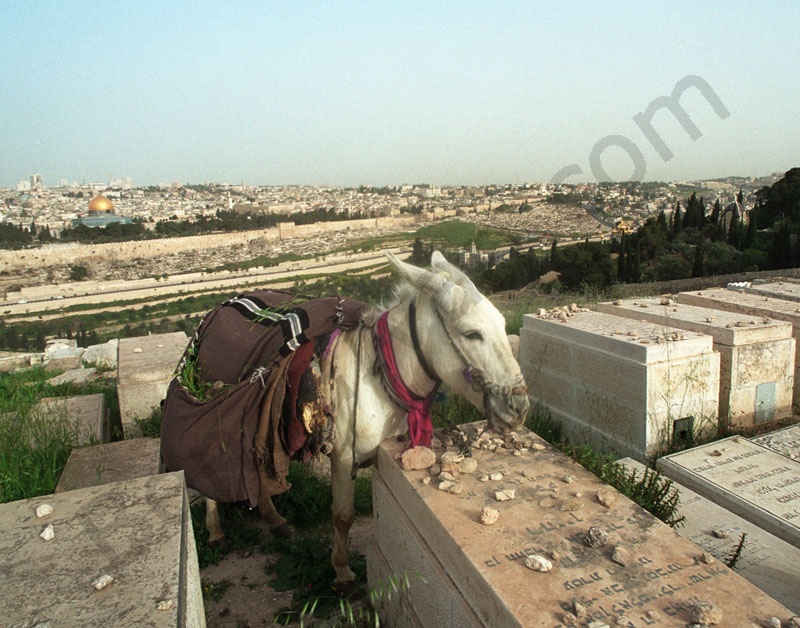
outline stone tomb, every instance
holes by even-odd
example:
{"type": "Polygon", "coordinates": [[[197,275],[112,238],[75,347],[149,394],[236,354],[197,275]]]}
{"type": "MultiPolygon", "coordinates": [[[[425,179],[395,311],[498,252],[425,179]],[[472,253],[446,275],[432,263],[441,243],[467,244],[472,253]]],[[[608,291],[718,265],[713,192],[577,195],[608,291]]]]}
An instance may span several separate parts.
{"type": "MultiPolygon", "coordinates": [[[[683,524],[675,529],[679,535],[691,541],[724,565],[734,556],[743,534],[747,535],[735,567],[737,573],[796,613],[800,616],[800,568],[800,549],[795,547],[696,493],[674,480],[672,486],[678,491],[680,498],[679,512],[685,517],[683,524]]],[[[645,467],[633,459],[627,458],[617,461],[636,472],[638,478],[643,478],[645,467]]]]}
{"type": "Polygon", "coordinates": [[[657,464],[664,474],[717,504],[739,515],[796,547],[800,547],[800,463],[738,435],[699,447],[660,458],[657,464]]]}
{"type": "Polygon", "coordinates": [[[49,421],[55,421],[65,419],[74,425],[76,433],[73,445],[80,447],[86,445],[109,442],[110,436],[110,430],[109,413],[104,394],[97,394],[68,397],[54,397],[41,399],[33,409],[32,414],[42,420],[49,421]]]}
{"type": "Polygon", "coordinates": [[[79,448],[72,451],[56,486],[55,493],[73,490],[158,474],[161,466],[160,453],[160,438],[136,438],[96,446],[79,448]]]}
{"type": "Polygon", "coordinates": [[[585,310],[564,321],[525,315],[520,335],[520,363],[533,402],[541,401],[561,425],[564,435],[575,443],[589,442],[601,450],[642,460],[665,450],[672,442],[681,442],[717,431],[720,361],[719,354],[713,350],[711,336],[585,310]]]}
{"type": "Polygon", "coordinates": [[[118,367],[117,386],[122,426],[126,437],[137,436],[135,425],[136,419],[147,419],[165,397],[169,383],[188,344],[187,336],[182,332],[175,332],[132,338],[120,339],[118,350],[118,367]]]}
{"type": "Polygon", "coordinates": [[[761,445],[790,458],[794,460],[800,461],[800,424],[797,424],[756,437],[749,439],[755,443],[761,445]]]}
{"type": "Polygon", "coordinates": [[[3,557],[3,567],[0,571],[0,626],[137,626],[203,628],[205,621],[199,571],[184,479],[182,472],[152,476],[0,505],[0,553],[3,557]],[[52,514],[38,519],[36,509],[45,503],[53,507],[52,514]],[[111,583],[99,589],[94,584],[104,576],[113,577],[111,583]],[[46,541],[39,535],[51,524],[54,537],[46,541]]]}
{"type": "Polygon", "coordinates": [[[786,622],[792,612],[720,563],[705,564],[697,547],[549,445],[539,443],[517,457],[507,450],[472,451],[478,470],[458,476],[459,494],[438,489],[438,479],[423,484],[430,471],[403,471],[396,459],[405,445],[389,439],[380,446],[373,483],[375,522],[375,545],[367,556],[370,587],[386,589],[387,578],[408,578],[410,588],[382,608],[384,622],[390,626],[516,626],[554,628],[569,625],[585,626],[593,621],[622,626],[684,626],[692,620],[692,605],[708,602],[722,613],[722,626],[756,626],[773,615],[786,622]],[[526,557],[537,553],[552,561],[552,570],[543,572],[526,568],[526,557]],[[499,510],[499,519],[490,526],[479,522],[483,507],[499,510]],[[514,499],[497,501],[496,492],[514,490],[514,499]],[[480,475],[501,473],[503,479],[480,481],[480,475]]]}
{"type": "MultiPolygon", "coordinates": [[[[790,322],[793,327],[793,336],[797,342],[800,337],[800,303],[789,301],[782,299],[730,290],[722,289],[711,289],[695,292],[685,292],[677,294],[677,300],[682,303],[700,306],[713,309],[770,318],[790,322]]],[[[795,359],[793,405],[800,405],[800,351],[795,351],[795,359]]]]}
{"type": "Polygon", "coordinates": [[[675,302],[669,299],[654,297],[602,303],[597,304],[598,311],[675,328],[707,334],[713,338],[713,347],[720,355],[719,416],[725,418],[735,427],[751,427],[756,424],[791,415],[795,353],[796,348],[790,323],[757,316],[714,310],[675,302]]]}
{"type": "Polygon", "coordinates": [[[800,301],[800,284],[791,282],[770,282],[768,283],[754,284],[748,287],[744,288],[745,292],[757,295],[770,297],[793,301],[800,301]]]}

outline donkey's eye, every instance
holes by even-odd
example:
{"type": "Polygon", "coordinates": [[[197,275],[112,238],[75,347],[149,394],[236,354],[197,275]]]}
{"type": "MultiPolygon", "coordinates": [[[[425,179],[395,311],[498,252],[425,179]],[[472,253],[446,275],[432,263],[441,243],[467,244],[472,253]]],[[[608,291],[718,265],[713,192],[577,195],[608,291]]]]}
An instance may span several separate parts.
{"type": "Polygon", "coordinates": [[[463,336],[469,340],[478,341],[483,341],[483,336],[480,331],[474,330],[468,330],[470,331],[463,332],[463,336]]]}

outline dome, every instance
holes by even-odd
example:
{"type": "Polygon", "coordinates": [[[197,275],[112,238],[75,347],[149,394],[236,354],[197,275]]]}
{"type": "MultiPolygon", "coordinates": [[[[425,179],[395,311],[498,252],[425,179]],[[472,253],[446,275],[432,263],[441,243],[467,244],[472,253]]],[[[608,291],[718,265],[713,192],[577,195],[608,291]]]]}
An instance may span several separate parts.
{"type": "Polygon", "coordinates": [[[88,210],[91,212],[113,213],[114,209],[112,202],[107,198],[99,193],[98,195],[89,201],[88,210]]]}

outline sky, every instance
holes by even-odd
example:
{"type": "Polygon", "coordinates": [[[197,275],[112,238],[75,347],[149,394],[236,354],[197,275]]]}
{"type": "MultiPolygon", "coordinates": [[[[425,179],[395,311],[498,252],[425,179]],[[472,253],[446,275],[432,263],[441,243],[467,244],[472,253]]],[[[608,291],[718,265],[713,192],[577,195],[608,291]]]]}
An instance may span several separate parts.
{"type": "Polygon", "coordinates": [[[423,183],[445,185],[642,179],[666,181],[766,175],[800,165],[800,4],[796,0],[756,2],[502,2],[305,1],[269,2],[30,1],[0,0],[0,187],[10,187],[38,172],[47,186],[131,177],[135,187],[175,182],[280,185],[376,186],[423,183]],[[665,106],[651,110],[649,138],[634,118],[657,99],[670,96],[677,85],[687,87],[675,97],[685,112],[683,123],[665,106]]]}

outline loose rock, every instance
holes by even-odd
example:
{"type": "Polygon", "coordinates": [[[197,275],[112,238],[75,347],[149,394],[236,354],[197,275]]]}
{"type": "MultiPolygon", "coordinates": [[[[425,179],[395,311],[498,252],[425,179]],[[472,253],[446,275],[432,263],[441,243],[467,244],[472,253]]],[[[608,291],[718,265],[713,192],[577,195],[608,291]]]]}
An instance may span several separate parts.
{"type": "Polygon", "coordinates": [[[498,481],[503,479],[503,474],[499,472],[496,472],[489,475],[489,479],[494,481],[498,481]]]}
{"type": "Polygon", "coordinates": [[[438,486],[439,490],[445,491],[449,491],[455,484],[454,482],[447,480],[445,480],[440,482],[438,486]]]}
{"type": "Polygon", "coordinates": [[[480,522],[485,525],[492,525],[498,520],[499,516],[499,511],[496,510],[487,506],[482,509],[480,517],[480,522]]]}
{"type": "Polygon", "coordinates": [[[110,575],[106,574],[99,577],[92,582],[91,586],[97,590],[102,590],[114,581],[114,577],[110,575]]]}
{"type": "Polygon", "coordinates": [[[630,552],[622,546],[616,545],[611,556],[611,560],[623,566],[627,565],[630,560],[630,552]]]}
{"type": "Polygon", "coordinates": [[[776,617],[770,617],[762,622],[762,626],[765,628],[781,628],[782,624],[780,619],[776,617]]]}
{"type": "Polygon", "coordinates": [[[43,529],[39,536],[46,541],[52,540],[54,537],[54,529],[52,524],[47,524],[43,529]]]}
{"type": "Polygon", "coordinates": [[[690,607],[691,613],[691,619],[693,622],[707,625],[714,625],[719,624],[722,620],[722,610],[710,603],[701,601],[694,604],[690,607]]]}
{"type": "Polygon", "coordinates": [[[174,609],[175,605],[175,599],[168,599],[166,600],[162,600],[158,602],[156,606],[156,610],[162,611],[174,609]]]}
{"type": "Polygon", "coordinates": [[[470,457],[463,460],[460,464],[460,468],[461,472],[466,474],[474,472],[477,468],[477,462],[474,458],[470,457]]]}
{"type": "Polygon", "coordinates": [[[712,534],[716,537],[721,539],[725,539],[730,537],[730,533],[727,529],[721,528],[717,528],[712,530],[712,534]]]}
{"type": "Polygon", "coordinates": [[[596,548],[605,545],[608,539],[608,533],[599,526],[591,526],[584,538],[584,544],[590,547],[596,548]]]}
{"type": "Polygon", "coordinates": [[[418,446],[404,451],[401,456],[401,467],[404,471],[428,469],[436,462],[436,455],[434,451],[427,447],[418,446]]]}
{"type": "Polygon", "coordinates": [[[536,554],[527,556],[525,563],[526,567],[535,571],[546,572],[552,570],[553,566],[551,561],[540,555],[536,554]]]}
{"type": "Polygon", "coordinates": [[[793,617],[789,619],[788,626],[788,628],[800,628],[800,616],[793,616],[793,617]]]}
{"type": "Polygon", "coordinates": [[[506,501],[515,499],[515,489],[506,489],[504,490],[495,492],[495,499],[498,501],[506,501]]]}
{"type": "Polygon", "coordinates": [[[599,503],[600,503],[607,508],[609,508],[615,503],[616,499],[616,495],[613,491],[609,490],[602,490],[597,492],[596,496],[599,503]]]}
{"type": "Polygon", "coordinates": [[[716,559],[715,558],[714,556],[707,552],[703,552],[700,557],[700,561],[706,564],[710,564],[714,563],[716,559]]]}
{"type": "Polygon", "coordinates": [[[48,504],[40,504],[36,509],[36,514],[37,518],[42,518],[52,514],[53,510],[52,505],[48,504]]]}

